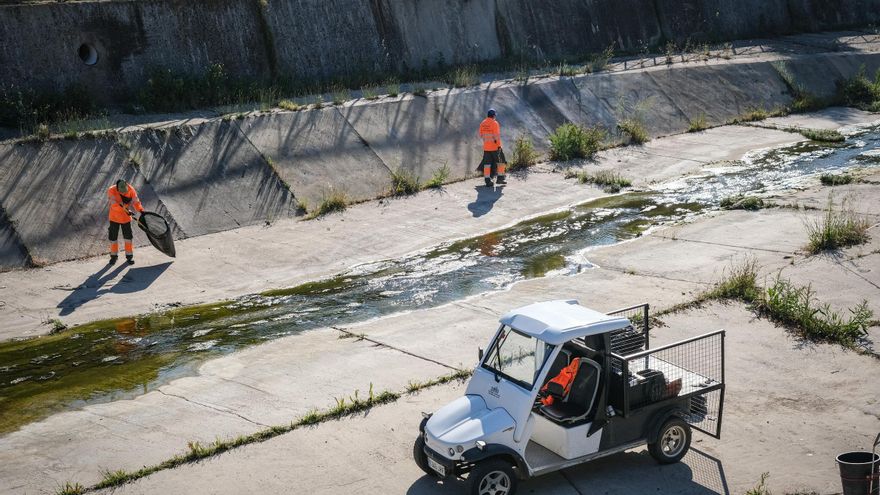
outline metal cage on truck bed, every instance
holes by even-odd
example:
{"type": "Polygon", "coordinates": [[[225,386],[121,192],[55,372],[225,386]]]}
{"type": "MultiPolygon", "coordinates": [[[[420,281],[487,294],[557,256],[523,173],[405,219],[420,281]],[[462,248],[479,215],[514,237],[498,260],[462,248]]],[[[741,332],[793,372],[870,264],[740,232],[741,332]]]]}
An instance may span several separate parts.
{"type": "Polygon", "coordinates": [[[724,366],[724,347],[725,331],[721,330],[671,344],[651,349],[649,335],[649,308],[648,303],[608,313],[610,315],[628,317],[632,323],[632,327],[614,332],[610,336],[611,382],[609,403],[617,413],[627,417],[650,405],[654,407],[663,402],[678,403],[687,398],[687,410],[682,416],[693,428],[716,438],[720,438],[721,425],[725,387],[724,366]]]}

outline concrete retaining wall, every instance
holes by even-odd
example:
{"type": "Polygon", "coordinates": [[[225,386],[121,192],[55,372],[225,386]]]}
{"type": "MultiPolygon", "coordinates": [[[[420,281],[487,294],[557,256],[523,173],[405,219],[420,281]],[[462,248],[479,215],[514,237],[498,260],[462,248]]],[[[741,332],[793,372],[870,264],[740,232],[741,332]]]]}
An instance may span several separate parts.
{"type": "Polygon", "coordinates": [[[580,58],[613,45],[620,50],[636,51],[671,40],[726,40],[866,25],[880,21],[880,0],[555,0],[549,3],[530,0],[268,0],[265,7],[257,0],[111,0],[0,6],[0,86],[58,91],[77,84],[102,103],[125,102],[143,86],[150,68],[169,68],[178,74],[203,75],[211,63],[222,63],[231,77],[255,80],[275,78],[312,82],[329,81],[352,76],[386,78],[393,72],[517,57],[544,59],[580,58]],[[78,54],[83,44],[95,50],[97,62],[87,66],[78,54]]]}
{"type": "Polygon", "coordinates": [[[724,124],[754,107],[774,108],[789,105],[793,98],[778,68],[783,66],[810,93],[823,96],[834,92],[834,81],[855,75],[863,64],[872,72],[880,67],[880,54],[838,53],[793,57],[783,63],[746,61],[684,65],[533,81],[528,84],[495,82],[476,88],[435,92],[426,97],[409,95],[294,112],[280,112],[228,121],[217,119],[200,125],[122,133],[114,139],[59,140],[0,145],[0,214],[0,268],[9,269],[31,262],[46,263],[102,253],[106,250],[106,188],[120,177],[133,182],[147,208],[164,214],[172,221],[177,237],[197,235],[294,216],[297,200],[314,206],[331,191],[342,191],[352,200],[370,199],[389,192],[392,171],[408,170],[425,182],[441,167],[448,166],[451,180],[469,176],[482,155],[476,129],[487,106],[497,108],[507,151],[518,134],[529,137],[540,151],[547,151],[549,133],[565,121],[614,129],[622,118],[638,117],[653,137],[686,131],[691,120],[703,114],[710,125],[724,124]]]}

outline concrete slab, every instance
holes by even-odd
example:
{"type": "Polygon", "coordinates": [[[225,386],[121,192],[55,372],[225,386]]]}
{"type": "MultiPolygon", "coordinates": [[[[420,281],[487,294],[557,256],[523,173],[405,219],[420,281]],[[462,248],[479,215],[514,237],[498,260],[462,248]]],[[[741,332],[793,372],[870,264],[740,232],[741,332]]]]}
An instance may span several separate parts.
{"type": "Polygon", "coordinates": [[[475,120],[472,126],[464,128],[454,126],[443,116],[449,104],[455,105],[455,96],[463,90],[447,90],[432,94],[429,98],[408,95],[377,103],[366,103],[347,106],[341,110],[349,123],[368,144],[380,159],[392,170],[404,169],[412,172],[424,181],[430,179],[434,171],[447,164],[450,170],[450,179],[467,177],[471,175],[482,157],[482,145],[477,135],[477,130],[483,110],[471,109],[475,120]]]}
{"type": "Polygon", "coordinates": [[[201,235],[248,225],[259,224],[293,215],[295,211],[293,196],[278,176],[232,122],[215,121],[201,126],[147,131],[124,135],[120,138],[139,162],[138,169],[149,182],[187,236],[201,235]]]}
{"type": "Polygon", "coordinates": [[[83,484],[101,480],[100,468],[136,470],[142,466],[157,463],[185,450],[188,441],[211,442],[216,439],[252,433],[269,425],[287,424],[315,408],[326,409],[336,404],[336,399],[348,398],[358,391],[361,398],[368,396],[371,385],[376,393],[386,390],[402,391],[409,381],[424,381],[451,372],[447,368],[426,360],[356,339],[339,339],[340,331],[322,330],[286,338],[212,361],[200,369],[201,375],[176,380],[157,390],[130,400],[121,400],[56,415],[0,438],[0,477],[5,481],[0,493],[13,493],[49,491],[73,477],[83,484]]]}
{"type": "Polygon", "coordinates": [[[0,201],[19,238],[30,254],[34,263],[45,264],[107,252],[108,203],[106,189],[120,179],[128,180],[137,190],[140,198],[146,209],[165,213],[156,194],[134,164],[127,160],[127,152],[109,139],[84,139],[77,140],[57,140],[39,144],[27,143],[0,145],[0,201]]]}
{"type": "Polygon", "coordinates": [[[853,108],[843,107],[833,107],[806,114],[794,114],[782,117],[774,117],[761,122],[760,125],[768,125],[786,128],[790,127],[799,128],[822,129],[837,129],[848,126],[871,126],[880,124],[880,116],[853,108]]]}
{"type": "Polygon", "coordinates": [[[332,191],[342,191],[350,198],[358,200],[376,197],[386,193],[390,187],[390,171],[349,124],[336,107],[317,110],[275,113],[267,116],[236,121],[247,139],[264,155],[272,160],[275,170],[283,181],[287,183],[297,200],[304,200],[314,208],[332,191]]]}

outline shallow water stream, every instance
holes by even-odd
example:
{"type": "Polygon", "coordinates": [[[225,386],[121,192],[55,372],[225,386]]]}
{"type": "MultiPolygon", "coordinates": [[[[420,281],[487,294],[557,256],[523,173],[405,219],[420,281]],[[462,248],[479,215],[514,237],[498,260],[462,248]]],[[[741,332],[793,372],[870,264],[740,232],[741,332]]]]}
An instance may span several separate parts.
{"type": "Polygon", "coordinates": [[[832,145],[809,142],[785,148],[750,153],[741,161],[706,166],[701,174],[663,184],[651,190],[611,196],[517,224],[510,228],[438,246],[403,258],[358,266],[334,278],[220,303],[173,309],[162,313],[93,323],[45,337],[0,343],[0,434],[56,412],[92,402],[106,401],[145,393],[177,377],[194,373],[197,364],[209,358],[309,329],[352,323],[419,307],[435,306],[488,291],[500,290],[526,278],[569,275],[591,269],[588,250],[634,238],[657,226],[689,220],[717,208],[724,196],[789,189],[817,174],[861,166],[880,166],[880,158],[877,154],[880,132],[874,130],[850,137],[844,144],[832,145]]]}

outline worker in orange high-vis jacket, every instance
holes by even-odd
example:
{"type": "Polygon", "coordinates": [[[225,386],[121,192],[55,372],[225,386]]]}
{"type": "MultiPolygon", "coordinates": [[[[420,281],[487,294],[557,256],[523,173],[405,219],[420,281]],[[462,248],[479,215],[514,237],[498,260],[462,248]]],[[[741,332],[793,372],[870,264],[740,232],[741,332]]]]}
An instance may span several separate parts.
{"type": "Polygon", "coordinates": [[[478,169],[483,171],[484,182],[487,187],[492,187],[493,183],[493,178],[497,177],[497,184],[506,184],[506,161],[502,149],[502,144],[500,132],[500,125],[496,119],[496,109],[490,108],[487,113],[487,118],[482,121],[478,131],[483,143],[483,158],[478,169]]]}
{"type": "Polygon", "coordinates": [[[110,205],[109,210],[110,265],[115,264],[118,259],[119,246],[118,241],[119,230],[122,230],[125,251],[128,264],[134,264],[133,251],[133,235],[131,225],[131,220],[134,213],[132,209],[143,214],[144,209],[134,188],[124,180],[119,180],[116,184],[110,187],[107,192],[110,205]]]}

